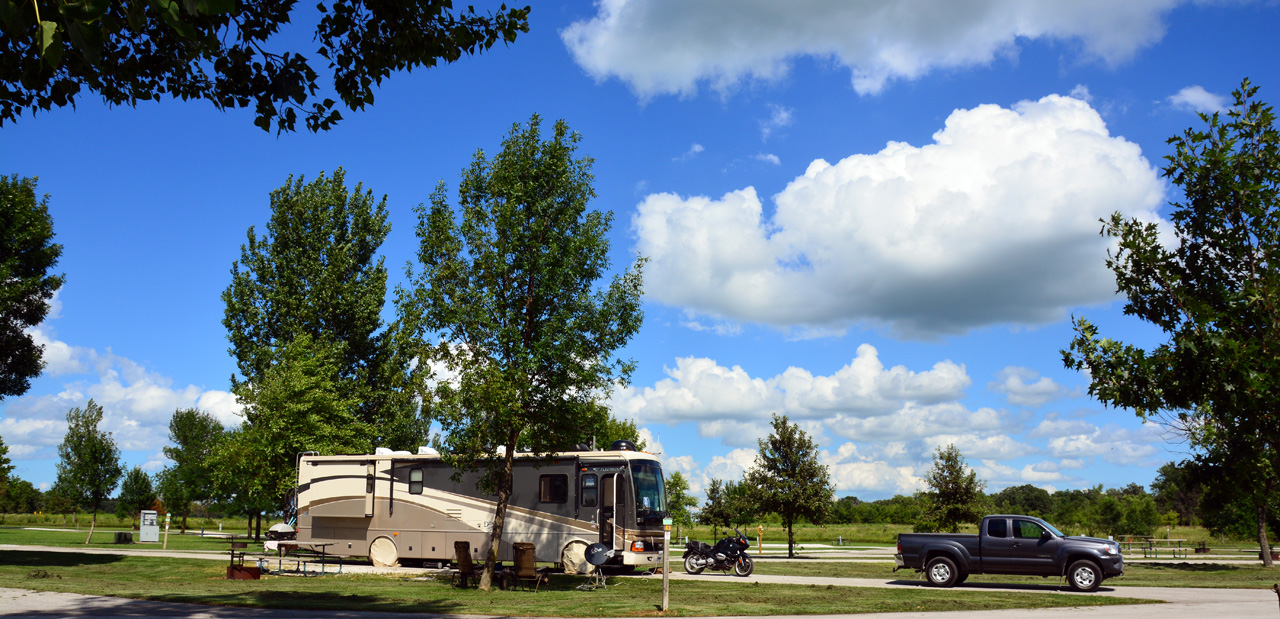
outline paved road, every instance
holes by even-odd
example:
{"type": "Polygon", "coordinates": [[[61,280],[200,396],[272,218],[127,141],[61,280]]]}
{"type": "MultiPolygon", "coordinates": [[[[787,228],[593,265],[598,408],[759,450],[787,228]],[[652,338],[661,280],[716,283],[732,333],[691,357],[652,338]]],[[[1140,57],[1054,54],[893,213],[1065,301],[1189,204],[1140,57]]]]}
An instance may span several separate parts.
{"type": "MultiPolygon", "coordinates": [[[[1231,619],[1280,618],[1280,600],[1272,590],[1248,589],[1207,589],[1140,587],[1104,587],[1092,594],[1075,593],[1054,584],[1032,585],[1005,585],[968,583],[953,590],[978,595],[988,591],[1036,592],[1061,592],[1081,597],[1081,604],[1087,604],[1090,596],[1116,596],[1159,600],[1167,603],[1131,606],[1081,607],[1029,610],[973,611],[928,613],[929,619],[998,619],[1011,618],[1056,619],[1060,617],[1078,617],[1084,614],[1112,619],[1209,619],[1222,617],[1231,619]]],[[[394,619],[425,616],[414,614],[346,612],[290,611],[243,608],[225,608],[0,588],[0,615],[36,617],[178,617],[190,619],[219,619],[233,617],[351,619],[394,619]]],[[[804,584],[886,588],[925,587],[923,581],[906,576],[895,580],[757,575],[744,579],[720,574],[689,575],[673,571],[672,579],[722,579],[727,583],[751,583],[804,584]]],[[[0,545],[0,550],[37,550],[99,554],[135,554],[226,561],[224,553],[180,551],[93,549],[0,545]]],[[[871,619],[904,618],[903,614],[825,616],[808,615],[791,619],[871,619]]],[[[346,566],[346,572],[417,573],[425,570],[409,568],[374,568],[367,566],[346,566]]]]}

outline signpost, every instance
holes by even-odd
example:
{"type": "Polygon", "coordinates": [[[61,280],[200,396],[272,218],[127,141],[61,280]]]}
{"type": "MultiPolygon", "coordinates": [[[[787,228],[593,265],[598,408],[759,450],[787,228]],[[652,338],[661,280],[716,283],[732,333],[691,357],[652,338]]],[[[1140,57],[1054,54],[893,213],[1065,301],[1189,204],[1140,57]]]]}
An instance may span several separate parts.
{"type": "Polygon", "coordinates": [[[171,518],[171,514],[167,513],[165,515],[165,519],[164,540],[162,546],[163,549],[167,549],[167,541],[169,533],[170,524],[171,518]]]}
{"type": "Polygon", "coordinates": [[[666,612],[669,607],[669,584],[670,562],[670,552],[669,550],[673,520],[672,518],[664,518],[663,523],[664,527],[663,562],[662,599],[662,611],[666,612]]]}

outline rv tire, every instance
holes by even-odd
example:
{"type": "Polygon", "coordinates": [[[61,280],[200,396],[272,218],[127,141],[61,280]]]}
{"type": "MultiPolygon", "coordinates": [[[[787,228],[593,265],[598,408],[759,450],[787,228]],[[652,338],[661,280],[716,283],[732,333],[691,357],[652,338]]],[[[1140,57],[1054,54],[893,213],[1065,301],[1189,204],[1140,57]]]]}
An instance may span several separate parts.
{"type": "Polygon", "coordinates": [[[370,546],[369,553],[369,557],[372,563],[376,567],[400,567],[398,559],[398,551],[393,540],[384,536],[375,539],[370,546]]]}
{"type": "Polygon", "coordinates": [[[561,557],[564,573],[569,575],[590,573],[592,566],[586,561],[585,554],[588,546],[586,542],[576,540],[570,542],[564,547],[561,557]]]}

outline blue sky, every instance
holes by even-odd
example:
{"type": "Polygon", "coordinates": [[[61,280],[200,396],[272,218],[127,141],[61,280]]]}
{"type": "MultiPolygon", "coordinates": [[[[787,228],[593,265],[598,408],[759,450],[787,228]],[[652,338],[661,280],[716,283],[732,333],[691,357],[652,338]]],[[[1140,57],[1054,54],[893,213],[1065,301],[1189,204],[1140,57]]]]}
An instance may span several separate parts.
{"type": "Polygon", "coordinates": [[[35,330],[50,363],[27,395],[0,401],[0,431],[21,477],[42,486],[52,482],[67,410],[95,398],[129,465],[163,469],[168,420],[175,408],[197,406],[232,424],[237,420],[220,298],[248,227],[266,225],[269,193],[293,174],[311,178],[344,166],[348,180],[387,197],[393,229],[382,251],[397,283],[414,247],[412,211],[442,179],[453,188],[476,148],[494,151],[514,122],[563,119],[584,137],[579,151],[595,159],[596,208],[614,211],[613,264],[622,269],[639,253],[647,256],[645,326],[623,353],[638,363],[630,386],[611,395],[614,413],[638,421],[670,471],[686,472],[699,494],[712,478],[738,479],[774,411],[789,415],[818,439],[840,494],[876,499],[917,490],[935,447],[954,442],[992,490],[1028,482],[1051,489],[1150,483],[1160,464],[1185,457],[1187,448],[1156,426],[1087,398],[1085,377],[1063,370],[1059,352],[1071,340],[1070,315],[1088,316],[1112,337],[1151,346],[1162,334],[1121,314],[1096,221],[1114,211],[1161,222],[1175,193],[1159,173],[1169,137],[1199,123],[1194,112],[1220,109],[1244,76],[1260,85],[1263,100],[1280,101],[1275,32],[1280,10],[1274,2],[796,1],[604,0],[600,2],[538,2],[531,13],[531,31],[514,44],[441,68],[391,76],[376,93],[376,103],[325,134],[273,135],[255,128],[249,111],[219,112],[206,103],[171,101],[111,109],[92,99],[0,127],[0,173],[39,177],[39,191],[48,194],[67,279],[50,318],[35,330]]]}

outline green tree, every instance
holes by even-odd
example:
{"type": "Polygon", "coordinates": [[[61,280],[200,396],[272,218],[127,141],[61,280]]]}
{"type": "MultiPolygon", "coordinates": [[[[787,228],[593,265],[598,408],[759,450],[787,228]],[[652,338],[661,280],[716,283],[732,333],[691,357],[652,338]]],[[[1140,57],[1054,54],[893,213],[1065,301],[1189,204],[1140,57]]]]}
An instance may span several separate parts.
{"type": "Polygon", "coordinates": [[[794,556],[794,524],[802,518],[814,522],[821,522],[834,496],[828,468],[819,462],[817,444],[795,424],[791,424],[786,415],[780,416],[775,413],[772,417],[772,434],[758,441],[758,453],[752,468],[748,471],[743,482],[757,498],[760,511],[778,514],[787,530],[789,558],[794,556]]]}
{"type": "Polygon", "coordinates": [[[110,433],[98,428],[103,416],[103,409],[91,399],[84,408],[72,408],[67,415],[68,428],[63,441],[58,447],[60,460],[57,465],[57,479],[55,484],[71,501],[73,506],[87,506],[92,512],[91,528],[85,543],[89,543],[96,525],[96,517],[102,503],[115,489],[123,472],[118,449],[110,433]]]}
{"type": "Polygon", "coordinates": [[[41,492],[26,480],[11,478],[8,484],[4,505],[2,509],[3,513],[31,513],[44,509],[44,498],[41,492]]]}
{"type": "Polygon", "coordinates": [[[1074,320],[1076,335],[1063,355],[1065,366],[1090,372],[1090,394],[1106,405],[1132,409],[1142,418],[1160,417],[1180,429],[1213,460],[1229,465],[1224,485],[1236,488],[1254,504],[1257,537],[1268,567],[1271,563],[1266,528],[1269,501],[1280,488],[1280,416],[1280,262],[1274,258],[1280,246],[1280,136],[1272,107],[1255,99],[1257,88],[1245,80],[1234,94],[1234,104],[1226,114],[1200,115],[1207,126],[1201,130],[1190,129],[1168,141],[1175,149],[1162,173],[1183,191],[1183,201],[1172,203],[1171,221],[1176,244],[1166,246],[1157,223],[1114,215],[1104,222],[1103,235],[1117,239],[1117,251],[1108,254],[1107,265],[1116,275],[1118,289],[1127,299],[1124,311],[1160,328],[1170,340],[1150,350],[1100,337],[1098,328],[1083,318],[1074,320]]]}
{"type": "Polygon", "coordinates": [[[163,470],[158,476],[157,485],[167,511],[180,518],[180,530],[185,533],[192,502],[208,502],[214,495],[212,470],[214,449],[226,434],[223,426],[211,415],[195,409],[179,409],[174,412],[169,424],[169,441],[173,444],[163,448],[163,454],[175,463],[163,470]]]}
{"type": "Polygon", "coordinates": [[[241,385],[240,393],[245,421],[240,431],[228,439],[241,443],[237,448],[221,452],[229,458],[218,465],[225,470],[220,478],[232,488],[227,494],[248,494],[239,497],[250,513],[284,509],[287,495],[296,483],[296,457],[302,451],[315,451],[322,455],[372,452],[374,429],[355,415],[359,407],[358,395],[344,390],[340,374],[341,360],[338,347],[319,345],[304,332],[281,349],[279,361],[268,369],[259,381],[241,385]],[[237,457],[247,461],[229,462],[237,457]]]}
{"type": "Polygon", "coordinates": [[[690,510],[697,506],[697,501],[689,493],[689,484],[687,478],[680,471],[675,471],[665,480],[664,487],[666,493],[667,509],[673,522],[677,528],[675,534],[679,536],[681,527],[691,527],[693,523],[693,516],[690,510]]]}
{"type": "Polygon", "coordinates": [[[1140,495],[1127,495],[1120,500],[1122,512],[1121,524],[1118,528],[1120,532],[1125,534],[1151,536],[1160,522],[1160,516],[1153,497],[1146,494],[1140,495]]]}
{"type": "Polygon", "coordinates": [[[1041,488],[1028,484],[1008,487],[991,496],[991,501],[994,505],[997,512],[1009,514],[1021,514],[1039,517],[1047,517],[1052,507],[1052,499],[1049,492],[1041,488]]]}
{"type": "Polygon", "coordinates": [[[509,9],[503,4],[496,14],[479,15],[472,7],[455,12],[451,0],[420,0],[393,2],[358,0],[323,1],[316,5],[319,14],[295,10],[295,2],[235,2],[231,0],[200,0],[136,2],[77,2],[3,0],[0,5],[0,84],[0,124],[15,120],[20,113],[73,105],[85,89],[112,105],[131,105],[163,97],[207,100],[220,110],[253,107],[258,127],[292,131],[301,112],[310,131],[327,129],[341,118],[335,101],[324,95],[308,56],[283,44],[282,28],[291,23],[315,23],[316,52],[333,72],[332,84],[325,84],[351,112],[373,103],[373,88],[396,71],[429,68],[489,49],[496,42],[512,43],[520,32],[527,32],[529,8],[509,9]]]}
{"type": "Polygon", "coordinates": [[[50,309],[49,302],[64,280],[64,276],[49,274],[62,253],[62,246],[53,242],[53,223],[48,211],[48,196],[36,200],[36,179],[0,175],[0,397],[23,395],[29,388],[30,381],[43,370],[43,349],[33,341],[29,329],[42,322],[50,309]]]}
{"type": "Polygon", "coordinates": [[[1108,494],[1100,494],[1094,501],[1091,521],[1087,523],[1091,534],[1095,531],[1100,531],[1104,534],[1113,535],[1121,533],[1122,526],[1124,521],[1124,509],[1118,497],[1108,494]]]}
{"type": "Polygon", "coordinates": [[[1197,520],[1201,498],[1204,493],[1204,487],[1198,478],[1196,464],[1193,460],[1185,460],[1180,463],[1169,462],[1160,467],[1151,487],[1158,509],[1163,512],[1172,511],[1178,514],[1178,524],[1191,525],[1197,520]]]}
{"type": "Polygon", "coordinates": [[[436,380],[428,375],[430,363],[417,364],[419,393],[445,434],[437,443],[456,471],[484,467],[483,485],[497,495],[491,540],[480,585],[490,587],[511,490],[512,463],[516,445],[525,443],[534,453],[547,453],[563,442],[582,442],[584,430],[600,423],[604,393],[628,377],[634,364],[614,358],[614,351],[626,344],[642,324],[640,262],[602,288],[596,283],[610,270],[608,233],[613,214],[587,209],[593,197],[591,159],[574,157],[580,137],[562,121],[555,123],[551,139],[543,141],[536,114],[523,129],[515,124],[493,160],[479,150],[459,185],[459,212],[450,207],[443,182],[434,192],[431,206],[417,208],[420,274],[407,273],[413,286],[398,293],[399,314],[419,346],[417,357],[449,368],[451,380],[436,380]]]}
{"type": "Polygon", "coordinates": [[[151,477],[138,466],[135,466],[125,474],[121,487],[116,509],[117,516],[121,518],[128,517],[135,520],[141,511],[151,509],[156,504],[157,496],[151,477]]]}
{"type": "Polygon", "coordinates": [[[975,523],[981,519],[985,510],[985,482],[978,479],[976,471],[970,469],[954,443],[935,449],[932,468],[925,474],[924,479],[930,490],[925,495],[929,503],[923,518],[938,530],[958,532],[961,523],[975,523]]]}
{"type": "Polygon", "coordinates": [[[728,518],[728,526],[744,527],[755,521],[761,516],[763,511],[760,505],[760,499],[755,487],[749,485],[744,479],[737,482],[729,481],[724,484],[723,495],[728,518]]]}
{"type": "Polygon", "coordinates": [[[718,538],[718,527],[730,527],[730,513],[724,490],[724,482],[719,479],[712,479],[706,493],[706,501],[698,514],[697,523],[713,526],[712,539],[718,538]]]}

